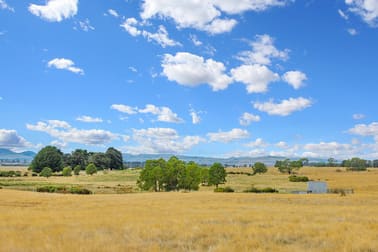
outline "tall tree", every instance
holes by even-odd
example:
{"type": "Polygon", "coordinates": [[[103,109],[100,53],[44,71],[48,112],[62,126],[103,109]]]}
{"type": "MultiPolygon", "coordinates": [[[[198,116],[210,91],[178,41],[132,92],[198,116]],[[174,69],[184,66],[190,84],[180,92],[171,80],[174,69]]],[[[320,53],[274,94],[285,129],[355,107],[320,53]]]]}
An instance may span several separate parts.
{"type": "Polygon", "coordinates": [[[226,182],[226,177],[227,175],[225,169],[223,165],[219,163],[215,163],[210,167],[209,172],[209,184],[211,185],[215,185],[217,189],[218,187],[218,185],[223,183],[226,182]]]}
{"type": "Polygon", "coordinates": [[[94,153],[90,155],[89,159],[89,163],[93,163],[98,169],[103,170],[109,168],[110,159],[109,158],[106,154],[98,152],[99,153],[94,153]]]}
{"type": "Polygon", "coordinates": [[[71,162],[70,166],[73,168],[77,166],[78,164],[81,168],[81,170],[84,170],[89,163],[89,153],[86,151],[88,150],[80,149],[75,149],[71,154],[71,162]]]}
{"type": "Polygon", "coordinates": [[[260,173],[265,173],[267,172],[267,168],[265,164],[261,162],[257,162],[253,165],[252,169],[253,171],[253,175],[260,173]]]}
{"type": "Polygon", "coordinates": [[[307,159],[302,159],[294,161],[290,161],[290,159],[286,159],[282,161],[276,161],[275,165],[281,173],[285,173],[292,174],[295,170],[299,170],[302,166],[303,168],[303,162],[307,159]]]}
{"type": "Polygon", "coordinates": [[[111,170],[114,169],[123,169],[123,158],[122,153],[118,150],[112,147],[111,147],[109,148],[108,148],[105,154],[106,154],[109,159],[109,167],[111,170]]]}
{"type": "Polygon", "coordinates": [[[179,181],[179,187],[180,189],[191,190],[198,190],[201,178],[200,175],[200,169],[198,165],[194,162],[190,162],[186,164],[185,168],[182,172],[179,181]]]}
{"type": "Polygon", "coordinates": [[[139,178],[137,182],[138,186],[143,190],[149,190],[153,189],[155,192],[160,191],[163,189],[163,182],[164,180],[163,171],[166,170],[166,161],[163,159],[159,159],[157,160],[147,160],[144,168],[141,172],[139,178]]]}
{"type": "Polygon", "coordinates": [[[54,146],[46,146],[37,153],[37,154],[34,158],[30,166],[32,170],[33,171],[38,173],[42,171],[43,168],[47,167],[51,168],[53,172],[57,172],[62,170],[63,168],[63,154],[60,149],[54,146]]]}

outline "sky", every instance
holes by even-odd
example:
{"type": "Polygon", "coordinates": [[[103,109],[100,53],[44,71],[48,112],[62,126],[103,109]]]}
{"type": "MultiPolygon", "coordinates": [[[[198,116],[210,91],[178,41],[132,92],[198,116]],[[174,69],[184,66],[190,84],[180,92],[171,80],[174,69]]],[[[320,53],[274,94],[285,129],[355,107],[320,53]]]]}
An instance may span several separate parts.
{"type": "Polygon", "coordinates": [[[378,0],[208,0],[114,0],[106,1],[72,0],[0,0],[0,147],[17,151],[30,150],[37,151],[47,145],[54,145],[66,153],[78,148],[94,151],[104,151],[111,146],[129,154],[176,154],[217,157],[260,156],[275,156],[342,159],[356,157],[378,160],[378,73],[378,0]]]}

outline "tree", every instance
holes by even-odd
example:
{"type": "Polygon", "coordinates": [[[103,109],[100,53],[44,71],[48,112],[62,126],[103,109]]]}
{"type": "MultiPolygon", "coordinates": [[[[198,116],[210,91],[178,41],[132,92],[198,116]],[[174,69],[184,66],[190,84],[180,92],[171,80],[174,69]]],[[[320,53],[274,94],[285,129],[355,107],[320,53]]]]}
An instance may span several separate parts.
{"type": "Polygon", "coordinates": [[[68,167],[63,168],[62,174],[63,176],[67,176],[68,178],[68,176],[72,176],[72,168],[70,166],[66,166],[68,167]]]}
{"type": "Polygon", "coordinates": [[[95,174],[96,172],[97,174],[97,168],[93,163],[89,163],[91,164],[87,164],[89,165],[87,166],[85,172],[86,170],[86,174],[91,175],[95,174]]]}
{"type": "Polygon", "coordinates": [[[75,165],[73,172],[74,172],[74,176],[75,174],[76,176],[80,174],[81,168],[81,167],[82,166],[78,165],[76,167],[75,165]]]}
{"type": "Polygon", "coordinates": [[[302,166],[303,168],[303,163],[305,159],[302,159],[294,161],[290,161],[290,159],[286,159],[282,161],[276,161],[275,165],[281,173],[288,173],[289,175],[293,173],[295,170],[299,170],[302,166]]]}
{"type": "Polygon", "coordinates": [[[200,175],[200,180],[202,185],[209,185],[209,169],[207,168],[201,168],[200,175]]]}
{"type": "Polygon", "coordinates": [[[178,190],[180,189],[179,185],[179,181],[185,172],[185,166],[186,166],[185,162],[179,159],[175,156],[172,156],[167,162],[166,170],[164,172],[164,186],[166,191],[178,190]]]}
{"type": "Polygon", "coordinates": [[[89,158],[89,162],[94,164],[98,169],[103,170],[109,168],[110,160],[108,156],[106,154],[102,153],[92,153],[89,158]]]}
{"type": "Polygon", "coordinates": [[[328,161],[328,166],[331,167],[332,167],[336,166],[336,160],[333,158],[329,158],[328,161]]]}
{"type": "Polygon", "coordinates": [[[265,173],[267,172],[267,168],[265,164],[261,162],[257,162],[253,165],[252,169],[253,171],[253,175],[260,173],[265,173]]]}
{"type": "Polygon", "coordinates": [[[85,170],[86,167],[89,163],[89,152],[88,154],[87,150],[81,149],[75,149],[71,154],[71,161],[70,166],[72,167],[76,167],[78,164],[81,168],[81,170],[85,170]]]}
{"type": "Polygon", "coordinates": [[[139,178],[137,182],[138,186],[143,190],[149,190],[153,189],[155,192],[160,191],[163,189],[163,179],[164,181],[163,171],[166,170],[166,161],[163,159],[159,159],[157,160],[147,160],[144,168],[141,172],[139,178]]]}
{"type": "Polygon", "coordinates": [[[62,170],[63,166],[63,153],[57,148],[53,146],[46,146],[38,152],[36,156],[34,158],[30,166],[32,170],[32,171],[37,173],[41,172],[43,168],[47,167],[51,168],[53,172],[57,172],[62,170]]]}
{"type": "Polygon", "coordinates": [[[40,173],[40,176],[46,177],[47,178],[51,176],[53,172],[51,168],[47,167],[45,167],[45,169],[44,167],[40,173]]]}
{"type": "Polygon", "coordinates": [[[199,189],[200,179],[200,169],[198,165],[194,162],[189,162],[186,166],[184,170],[182,172],[179,181],[179,187],[180,189],[191,190],[197,190],[199,189]]]}
{"type": "Polygon", "coordinates": [[[367,168],[369,164],[368,164],[367,160],[362,159],[355,157],[353,158],[348,160],[344,160],[342,161],[342,165],[343,167],[347,167],[347,170],[356,171],[365,171],[367,168]]]}
{"type": "Polygon", "coordinates": [[[210,167],[209,172],[209,185],[215,185],[217,189],[218,187],[218,185],[223,183],[226,182],[226,177],[227,175],[225,169],[223,165],[219,163],[215,163],[210,167]]]}
{"type": "Polygon", "coordinates": [[[118,150],[112,147],[111,147],[107,149],[106,153],[105,153],[109,160],[109,164],[108,168],[113,169],[123,169],[123,160],[122,153],[118,150]]]}

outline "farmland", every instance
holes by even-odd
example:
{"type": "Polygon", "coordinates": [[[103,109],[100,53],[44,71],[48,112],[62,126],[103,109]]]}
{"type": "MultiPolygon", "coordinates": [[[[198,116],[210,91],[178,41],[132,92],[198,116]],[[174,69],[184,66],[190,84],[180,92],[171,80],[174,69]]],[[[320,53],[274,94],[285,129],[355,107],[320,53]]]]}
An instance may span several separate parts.
{"type": "MultiPolygon", "coordinates": [[[[139,170],[101,172],[92,176],[52,177],[48,178],[32,177],[0,178],[0,251],[188,251],[378,251],[378,170],[374,169],[364,172],[347,172],[343,170],[337,172],[335,168],[307,168],[300,169],[299,174],[314,180],[326,181],[330,188],[353,188],[355,193],[342,197],[338,194],[312,195],[297,195],[286,193],[295,190],[305,190],[307,184],[289,182],[287,176],[279,173],[271,167],[267,174],[252,176],[237,174],[228,174],[226,186],[234,188],[237,193],[213,193],[213,187],[201,187],[198,192],[169,192],[165,193],[139,192],[135,184],[139,170]],[[37,186],[46,184],[79,185],[94,191],[93,195],[74,195],[38,193],[30,191],[37,186]],[[280,194],[258,194],[240,193],[252,185],[259,187],[273,187],[279,190],[280,194]]],[[[236,173],[246,169],[227,169],[236,173]]]]}

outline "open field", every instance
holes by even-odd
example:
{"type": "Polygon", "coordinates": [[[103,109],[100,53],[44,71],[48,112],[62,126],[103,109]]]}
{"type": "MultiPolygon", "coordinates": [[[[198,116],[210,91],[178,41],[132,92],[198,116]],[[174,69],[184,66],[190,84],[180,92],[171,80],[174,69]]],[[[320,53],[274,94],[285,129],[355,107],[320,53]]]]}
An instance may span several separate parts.
{"type": "MultiPolygon", "coordinates": [[[[326,180],[331,188],[355,188],[355,194],[342,197],[337,194],[315,195],[295,195],[282,193],[278,194],[216,193],[211,192],[212,187],[201,188],[199,192],[140,193],[118,194],[98,194],[86,196],[38,193],[26,191],[8,190],[13,186],[4,186],[0,191],[0,251],[362,251],[378,251],[378,169],[367,172],[335,172],[336,168],[302,168],[299,173],[315,180],[326,180]]],[[[137,178],[136,171],[122,171],[92,176],[83,175],[76,178],[52,177],[48,179],[33,177],[20,177],[18,182],[39,183],[79,184],[96,187],[135,183],[132,178],[137,178]],[[121,181],[122,178],[130,180],[121,181]]],[[[278,174],[275,169],[270,169],[267,174],[254,176],[236,175],[229,175],[227,184],[240,191],[253,184],[257,187],[273,186],[282,191],[305,186],[304,183],[289,183],[286,175],[278,174]]],[[[0,178],[1,183],[11,183],[5,178],[0,178]]]]}

